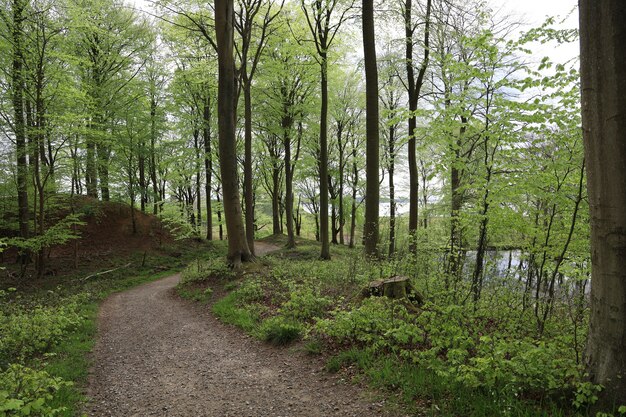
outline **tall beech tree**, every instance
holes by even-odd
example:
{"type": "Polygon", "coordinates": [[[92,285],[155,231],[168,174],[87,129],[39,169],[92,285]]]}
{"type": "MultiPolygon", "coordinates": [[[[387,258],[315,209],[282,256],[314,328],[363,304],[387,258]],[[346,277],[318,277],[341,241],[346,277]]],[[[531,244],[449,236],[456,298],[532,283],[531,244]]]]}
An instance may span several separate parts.
{"type": "Polygon", "coordinates": [[[379,177],[379,118],[378,75],[376,55],[374,13],[373,0],[363,0],[362,7],[362,19],[364,56],[366,81],[366,197],[364,233],[365,252],[368,257],[378,257],[379,223],[379,192],[380,188],[379,177]]]}
{"type": "Polygon", "coordinates": [[[409,233],[411,237],[410,248],[413,252],[417,249],[414,241],[418,225],[419,184],[416,152],[417,114],[418,103],[425,80],[426,72],[430,58],[430,30],[432,7],[432,0],[427,0],[424,18],[423,41],[423,55],[421,63],[416,74],[416,66],[414,54],[415,46],[415,33],[418,27],[413,20],[413,0],[405,0],[402,10],[405,28],[406,87],[408,95],[409,112],[408,127],[408,152],[410,200],[409,217],[409,233]]]}
{"type": "Polygon", "coordinates": [[[236,43],[236,50],[239,61],[237,72],[240,79],[240,86],[243,91],[244,99],[244,186],[246,237],[249,249],[254,254],[254,237],[255,233],[254,214],[254,197],[252,151],[252,108],[251,85],[262,53],[272,32],[271,25],[282,9],[284,0],[276,8],[274,1],[250,0],[238,0],[234,26],[240,37],[240,43],[236,43]],[[259,23],[257,16],[260,12],[262,16],[259,23]]]}
{"type": "MultiPolygon", "coordinates": [[[[12,25],[11,29],[12,51],[12,62],[11,81],[13,112],[14,117],[13,126],[13,132],[15,137],[16,151],[17,175],[18,216],[20,236],[24,239],[29,239],[29,214],[28,183],[29,177],[27,156],[28,152],[26,140],[26,126],[24,114],[24,90],[23,57],[24,39],[25,0],[12,0],[12,25]]],[[[27,253],[19,257],[23,265],[29,260],[27,253]]]]}
{"type": "Polygon", "coordinates": [[[235,128],[235,64],[233,51],[234,45],[234,36],[233,25],[234,13],[232,0],[215,0],[215,26],[218,57],[218,115],[219,153],[224,212],[228,236],[228,261],[237,269],[242,262],[251,260],[252,255],[248,247],[243,221],[239,190],[235,128]]]}
{"type": "Polygon", "coordinates": [[[626,61],[626,3],[620,0],[609,0],[602,2],[590,0],[579,0],[580,28],[583,131],[588,174],[587,179],[591,220],[591,248],[592,270],[591,293],[591,313],[586,358],[587,368],[591,381],[604,386],[596,407],[609,409],[626,404],[626,303],[626,269],[624,264],[626,257],[626,195],[624,188],[626,181],[626,142],[622,133],[626,130],[626,80],[624,73],[626,61]]]}
{"type": "Polygon", "coordinates": [[[349,12],[354,4],[354,0],[345,2],[338,0],[330,0],[326,1],[316,0],[309,2],[301,0],[301,7],[304,12],[309,29],[316,47],[318,62],[320,66],[320,93],[321,97],[320,110],[319,151],[320,205],[320,223],[321,259],[330,259],[328,200],[329,187],[328,182],[328,58],[328,50],[333,43],[340,28],[347,18],[349,12]]]}

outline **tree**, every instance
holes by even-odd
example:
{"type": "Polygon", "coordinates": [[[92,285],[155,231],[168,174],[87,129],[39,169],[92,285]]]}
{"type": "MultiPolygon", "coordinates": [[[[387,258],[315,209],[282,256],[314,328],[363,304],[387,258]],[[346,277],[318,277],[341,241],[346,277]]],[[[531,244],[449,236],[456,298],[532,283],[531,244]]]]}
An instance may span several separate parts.
{"type": "Polygon", "coordinates": [[[254,254],[254,234],[255,230],[254,213],[253,169],[252,158],[252,108],[251,87],[253,78],[262,53],[272,32],[270,25],[279,14],[282,9],[282,1],[277,10],[273,10],[274,2],[270,0],[262,14],[259,32],[253,41],[252,37],[255,26],[259,23],[255,21],[263,3],[261,0],[239,0],[235,18],[235,27],[240,37],[241,44],[237,46],[237,53],[239,60],[239,67],[237,71],[241,81],[241,85],[244,95],[244,189],[246,236],[250,251],[254,254]]]}
{"type": "Polygon", "coordinates": [[[308,26],[316,47],[321,76],[320,81],[320,88],[321,96],[319,146],[320,150],[319,166],[320,186],[320,238],[322,245],[320,259],[330,259],[328,209],[328,142],[327,138],[328,124],[328,50],[334,41],[341,26],[347,18],[347,14],[353,5],[354,0],[350,0],[342,9],[340,0],[332,0],[326,1],[314,0],[307,6],[305,0],[301,0],[301,6],[306,18],[308,26]],[[333,19],[333,14],[339,14],[338,19],[333,19]]]}
{"type": "Polygon", "coordinates": [[[419,184],[418,179],[418,171],[416,155],[416,132],[417,124],[416,113],[419,99],[430,57],[430,24],[432,5],[432,0],[427,0],[424,22],[424,29],[423,58],[417,74],[415,74],[414,53],[414,38],[416,27],[412,18],[412,0],[405,0],[403,11],[405,30],[406,76],[407,80],[406,86],[408,94],[409,108],[408,133],[409,137],[408,146],[409,177],[410,187],[409,233],[411,237],[411,250],[416,251],[414,240],[418,225],[419,184]]]}
{"type": "Polygon", "coordinates": [[[108,128],[115,106],[122,95],[126,86],[138,75],[143,63],[141,56],[149,44],[149,40],[146,22],[139,20],[135,12],[121,5],[115,0],[80,0],[73,4],[71,27],[77,54],[80,60],[83,87],[89,100],[89,108],[90,116],[87,121],[86,156],[86,186],[88,196],[98,197],[98,179],[102,199],[106,201],[110,199],[109,174],[109,165],[113,145],[108,128]]]}
{"type": "Polygon", "coordinates": [[[364,56],[366,80],[366,201],[364,230],[365,250],[366,256],[377,257],[378,253],[379,226],[378,222],[379,212],[379,120],[378,93],[378,77],[375,42],[374,15],[373,0],[363,0],[363,12],[362,10],[364,56]]]}
{"type": "MultiPolygon", "coordinates": [[[[29,239],[29,227],[28,182],[27,150],[24,115],[24,101],[23,48],[24,37],[23,29],[25,6],[23,0],[13,0],[12,33],[12,80],[11,84],[12,92],[12,99],[14,118],[13,122],[16,147],[17,171],[18,213],[20,236],[24,239],[29,239]]],[[[22,264],[26,263],[28,256],[25,254],[20,257],[22,264]]]]}
{"type": "Polygon", "coordinates": [[[581,57],[582,108],[585,155],[588,167],[588,185],[591,220],[592,273],[591,290],[591,313],[586,356],[586,364],[591,382],[604,385],[597,408],[610,408],[626,404],[626,308],[626,270],[624,263],[626,256],[626,194],[623,187],[626,182],[626,143],[622,134],[626,129],[626,79],[623,72],[626,67],[626,4],[619,0],[600,2],[589,0],[579,0],[581,57]]]}
{"type": "Polygon", "coordinates": [[[239,197],[239,187],[237,171],[237,154],[235,132],[235,67],[233,51],[234,44],[233,21],[233,0],[215,0],[215,24],[218,58],[218,111],[219,149],[220,168],[223,194],[223,202],[228,238],[228,261],[237,269],[242,262],[251,260],[252,255],[248,247],[243,222],[241,205],[239,197]]]}

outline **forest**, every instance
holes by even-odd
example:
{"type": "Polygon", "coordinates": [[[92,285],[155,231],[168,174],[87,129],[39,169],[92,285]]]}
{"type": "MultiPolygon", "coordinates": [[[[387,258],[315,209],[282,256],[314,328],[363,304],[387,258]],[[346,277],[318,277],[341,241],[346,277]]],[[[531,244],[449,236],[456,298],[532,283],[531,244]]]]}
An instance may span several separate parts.
{"type": "MultiPolygon", "coordinates": [[[[569,16],[554,16],[533,27],[484,0],[0,0],[0,416],[150,415],[138,398],[139,414],[119,407],[117,414],[101,414],[93,406],[94,366],[100,360],[103,310],[120,291],[138,291],[180,272],[180,281],[170,283],[178,298],[270,345],[305,351],[307,356],[323,360],[326,373],[363,384],[385,399],[384,415],[503,416],[626,416],[626,293],[623,265],[626,202],[623,201],[625,153],[618,134],[624,123],[625,54],[609,48],[626,39],[626,29],[614,18],[613,38],[602,26],[607,15],[625,17],[626,9],[617,0],[596,7],[591,0],[580,0],[580,28],[567,26],[569,16]],[[581,56],[559,61],[559,51],[581,43],[581,56]]],[[[357,415],[310,410],[287,415],[357,415]]],[[[232,415],[218,410],[208,414],[179,410],[180,415],[232,415]]]]}

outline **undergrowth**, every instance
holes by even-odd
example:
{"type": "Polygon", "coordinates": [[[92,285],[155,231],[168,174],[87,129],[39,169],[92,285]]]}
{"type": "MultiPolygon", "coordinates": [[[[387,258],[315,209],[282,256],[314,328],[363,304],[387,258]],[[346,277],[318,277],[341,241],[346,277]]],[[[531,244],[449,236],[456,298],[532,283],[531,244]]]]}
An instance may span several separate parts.
{"type": "Polygon", "coordinates": [[[262,258],[263,265],[224,286],[230,293],[213,305],[213,312],[224,322],[238,326],[254,336],[275,344],[288,344],[301,339],[307,352],[329,355],[328,369],[335,371],[351,366],[375,388],[387,390],[404,408],[434,416],[585,416],[600,387],[585,382],[581,357],[585,342],[586,315],[578,315],[573,320],[567,305],[555,305],[551,318],[539,334],[532,308],[520,308],[518,287],[500,282],[486,282],[482,301],[473,305],[464,294],[470,293],[469,282],[456,282],[452,288],[447,287],[432,251],[425,250],[420,258],[364,263],[361,252],[341,247],[334,248],[332,261],[317,261],[319,248],[314,242],[302,241],[297,249],[285,250],[262,258]],[[406,304],[382,297],[363,298],[361,291],[369,281],[404,274],[427,299],[418,311],[407,309],[406,304]]]}

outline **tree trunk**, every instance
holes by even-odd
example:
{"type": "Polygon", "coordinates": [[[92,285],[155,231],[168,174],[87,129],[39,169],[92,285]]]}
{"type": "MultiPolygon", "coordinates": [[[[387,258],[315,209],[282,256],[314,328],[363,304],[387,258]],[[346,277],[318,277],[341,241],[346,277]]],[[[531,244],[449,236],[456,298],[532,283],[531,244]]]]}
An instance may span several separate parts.
{"type": "Polygon", "coordinates": [[[93,120],[89,122],[89,126],[87,130],[86,145],[86,152],[85,181],[87,196],[98,199],[97,183],[96,152],[96,141],[94,133],[94,124],[93,120]]]}
{"type": "Polygon", "coordinates": [[[376,57],[373,0],[363,0],[363,14],[362,18],[365,72],[366,76],[366,199],[364,233],[366,255],[373,258],[378,257],[379,221],[379,113],[378,86],[378,75],[376,57]]]}
{"type": "MultiPolygon", "coordinates": [[[[29,231],[28,170],[26,137],[23,102],[24,88],[23,61],[23,37],[24,5],[22,0],[13,0],[12,57],[12,101],[14,113],[14,131],[16,143],[18,212],[20,235],[23,239],[29,239],[29,231]]],[[[20,255],[20,262],[23,266],[29,261],[29,255],[25,253],[20,255]]]]}
{"type": "Polygon", "coordinates": [[[291,139],[290,134],[293,123],[293,119],[287,115],[285,115],[282,120],[285,174],[285,204],[286,218],[287,234],[288,240],[286,244],[287,248],[293,248],[296,246],[295,242],[294,229],[293,206],[293,174],[291,160],[291,139]]]}
{"type": "Polygon", "coordinates": [[[195,162],[195,179],[196,209],[197,215],[194,226],[199,236],[201,234],[202,224],[202,206],[201,199],[202,201],[201,184],[201,149],[199,141],[200,135],[199,129],[195,128],[193,134],[194,140],[195,162]]]}
{"type": "Polygon", "coordinates": [[[455,283],[460,280],[461,267],[460,261],[462,241],[461,237],[460,216],[460,211],[462,206],[461,183],[461,175],[459,166],[461,162],[460,151],[461,144],[466,130],[466,119],[462,116],[462,123],[458,137],[453,142],[450,148],[453,158],[451,165],[450,172],[451,211],[450,214],[450,246],[449,275],[455,283]]]}
{"type": "Polygon", "coordinates": [[[212,208],[211,205],[211,183],[212,171],[211,146],[210,123],[211,116],[210,99],[208,92],[203,109],[203,136],[204,154],[205,180],[205,193],[206,207],[207,229],[206,240],[213,240],[212,208]]]}
{"type": "Polygon", "coordinates": [[[603,392],[599,393],[598,409],[626,405],[626,306],[626,193],[624,189],[626,182],[626,142],[623,135],[626,130],[626,79],[622,70],[626,67],[626,4],[621,0],[608,0],[601,2],[590,0],[579,0],[580,22],[583,132],[588,173],[587,179],[591,224],[592,271],[591,290],[591,314],[585,362],[591,381],[604,386],[603,392]]]}
{"type": "Polygon", "coordinates": [[[103,201],[110,201],[109,176],[109,167],[110,155],[111,151],[109,146],[100,143],[96,145],[97,161],[97,167],[98,175],[100,182],[101,197],[103,201]]]}
{"type": "Polygon", "coordinates": [[[280,193],[279,189],[280,171],[279,167],[277,165],[277,161],[274,161],[272,167],[272,215],[273,225],[272,232],[275,236],[281,234],[280,205],[280,193]]]}
{"type": "Polygon", "coordinates": [[[250,82],[245,65],[241,68],[244,97],[244,137],[245,141],[244,146],[244,182],[245,204],[245,218],[247,243],[251,253],[254,254],[254,234],[255,230],[254,221],[254,200],[252,162],[252,128],[251,121],[252,117],[251,100],[251,89],[250,82]]]}
{"type": "Polygon", "coordinates": [[[220,170],[222,183],[224,212],[228,236],[228,261],[236,268],[240,266],[241,262],[250,260],[252,256],[247,243],[239,197],[239,188],[237,170],[237,160],[235,130],[235,78],[233,48],[233,2],[226,0],[215,0],[215,25],[218,55],[218,109],[220,170]]]}
{"type": "Polygon", "coordinates": [[[424,54],[422,64],[418,72],[417,78],[415,78],[415,70],[413,62],[413,33],[414,31],[412,19],[412,0],[405,0],[404,16],[406,47],[405,53],[406,61],[408,98],[411,115],[408,121],[408,131],[409,135],[408,150],[410,199],[409,218],[410,252],[416,252],[416,247],[415,236],[418,226],[419,182],[416,155],[416,132],[417,122],[415,114],[417,107],[421,89],[423,85],[425,73],[429,62],[429,35],[432,0],[427,0],[425,21],[424,38],[424,54]]]}
{"type": "Polygon", "coordinates": [[[356,150],[353,150],[353,166],[352,195],[351,218],[350,234],[349,245],[350,249],[355,247],[356,216],[357,208],[357,200],[358,172],[358,167],[355,159],[356,157],[356,150]]]}
{"type": "MultiPolygon", "coordinates": [[[[320,181],[320,231],[321,251],[320,258],[324,260],[330,260],[329,227],[328,202],[328,154],[327,133],[328,101],[327,57],[325,52],[321,56],[321,103],[320,126],[320,135],[319,139],[320,151],[319,169],[320,181]]],[[[323,51],[326,51],[326,44],[321,45],[323,51]]]]}
{"type": "Polygon", "coordinates": [[[156,154],[157,128],[156,130],[156,117],[157,103],[153,93],[150,104],[150,175],[152,184],[154,204],[153,205],[153,214],[156,215],[158,211],[159,203],[159,190],[157,177],[156,154]]]}
{"type": "Polygon", "coordinates": [[[388,173],[389,177],[388,181],[389,191],[390,207],[389,230],[389,241],[388,256],[391,257],[395,254],[395,233],[396,213],[395,190],[394,176],[395,168],[395,125],[389,125],[389,138],[388,142],[389,154],[389,164],[388,173]]]}

